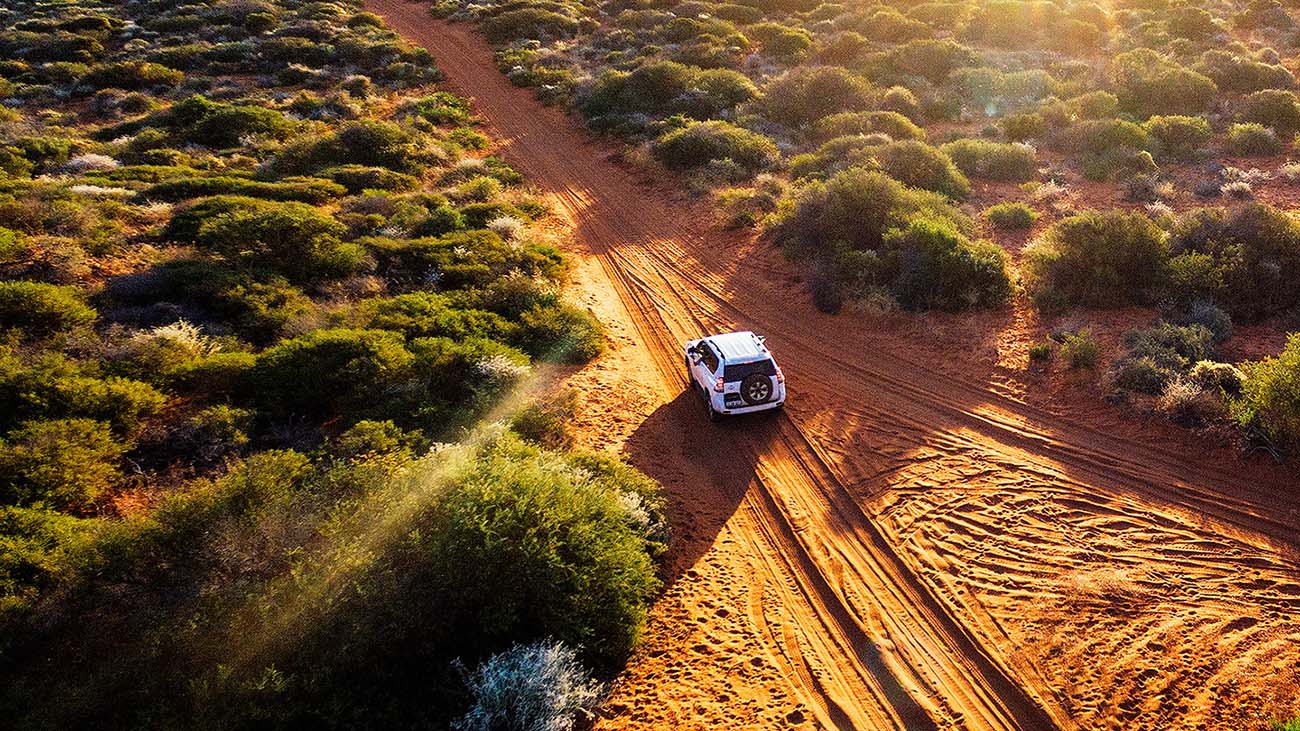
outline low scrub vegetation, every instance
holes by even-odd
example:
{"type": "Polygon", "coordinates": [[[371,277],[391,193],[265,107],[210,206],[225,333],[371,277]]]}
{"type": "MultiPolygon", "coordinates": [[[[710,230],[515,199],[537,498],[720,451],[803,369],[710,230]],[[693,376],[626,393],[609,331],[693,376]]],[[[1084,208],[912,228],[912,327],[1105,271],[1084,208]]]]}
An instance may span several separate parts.
{"type": "Polygon", "coordinates": [[[1039,218],[1039,214],[1027,205],[1019,202],[994,204],[984,211],[984,215],[993,226],[1004,229],[1024,229],[1031,228],[1039,218]]]}
{"type": "Polygon", "coordinates": [[[1300,335],[1291,334],[1282,353],[1277,356],[1246,365],[1244,369],[1245,378],[1241,386],[1241,398],[1234,403],[1233,417],[1251,434],[1273,448],[1293,455],[1300,451],[1300,335]]]}
{"type": "MultiPolygon", "coordinates": [[[[654,482],[615,458],[570,451],[565,410],[521,412],[515,432],[483,421],[540,361],[585,363],[605,345],[601,325],[562,296],[566,261],[532,232],[548,210],[524,190],[522,176],[497,158],[465,101],[441,89],[429,55],[408,45],[357,4],[275,1],[248,4],[87,3],[69,7],[19,3],[0,18],[0,89],[7,100],[0,124],[0,669],[0,713],[16,727],[381,727],[497,724],[502,714],[569,725],[589,711],[601,678],[613,673],[635,645],[658,582],[654,565],[668,538],[654,482]]],[[[660,142],[668,163],[708,152],[706,163],[741,177],[780,163],[774,144],[746,128],[712,120],[660,142]]],[[[698,120],[724,116],[758,95],[743,75],[704,70],[692,78],[698,120]]],[[[582,25],[570,14],[523,10],[497,19],[499,37],[573,35],[582,25]]]]}
{"type": "Polygon", "coordinates": [[[819,275],[813,285],[816,304],[824,310],[837,311],[845,301],[864,297],[876,290],[884,290],[906,308],[956,310],[1000,304],[1010,296],[1011,288],[1007,256],[998,246],[968,238],[973,225],[938,193],[908,187],[885,174],[852,167],[823,182],[813,180],[793,190],[768,222],[773,235],[794,258],[812,259],[819,275]]]}
{"type": "Polygon", "coordinates": [[[1167,234],[1141,213],[1089,212],[1064,219],[1051,227],[1025,253],[1025,273],[1029,290],[1042,306],[1059,308],[1067,304],[1081,304],[1097,307],[1115,307],[1129,304],[1154,301],[1163,282],[1169,247],[1167,234]]]}
{"type": "MultiPolygon", "coordinates": [[[[516,83],[535,87],[546,101],[572,104],[593,129],[645,147],[668,169],[690,177],[690,191],[711,193],[725,207],[724,219],[748,227],[775,211],[735,186],[760,173],[778,178],[787,186],[829,181],[849,168],[863,168],[959,202],[978,194],[981,208],[997,201],[984,197],[998,185],[1025,184],[1027,190],[1060,191],[1082,180],[1118,188],[1123,201],[1164,205],[1180,199],[1182,181],[1193,177],[1198,195],[1253,201],[1273,177],[1229,181],[1214,161],[1228,157],[1264,157],[1286,151],[1300,127],[1296,82],[1284,59],[1295,54],[1280,33],[1295,26],[1282,7],[1204,8],[1042,8],[1018,1],[987,7],[967,2],[902,9],[784,2],[743,5],[707,2],[674,8],[631,7],[608,0],[590,6],[556,3],[528,8],[499,0],[483,3],[438,0],[435,13],[478,21],[498,49],[500,65],[516,83]]],[[[1089,206],[1042,199],[1032,210],[1052,224],[1043,238],[1060,245],[1038,247],[1024,265],[1024,278],[1038,302],[1050,307],[1154,304],[1176,287],[1168,276],[1188,273],[1189,260],[1173,262],[1149,240],[1170,238],[1121,215],[1101,226],[1095,261],[1076,259],[1067,239],[1089,206]],[[1085,266],[1083,284],[1055,287],[1075,265],[1085,266]],[[1049,257],[1058,260],[1058,276],[1050,273],[1049,257]]],[[[994,207],[993,235],[1034,225],[1033,215],[994,207]]],[[[821,282],[844,269],[819,259],[808,281],[821,282]]],[[[816,285],[814,294],[843,289],[816,285]]]]}

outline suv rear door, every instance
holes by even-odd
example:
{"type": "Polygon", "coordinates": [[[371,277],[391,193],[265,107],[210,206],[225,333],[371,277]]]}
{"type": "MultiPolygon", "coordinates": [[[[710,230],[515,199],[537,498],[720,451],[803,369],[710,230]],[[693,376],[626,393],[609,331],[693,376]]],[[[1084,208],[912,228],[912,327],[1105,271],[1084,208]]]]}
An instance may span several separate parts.
{"type": "Polygon", "coordinates": [[[776,397],[778,393],[778,382],[776,365],[771,358],[764,358],[760,360],[742,363],[729,363],[724,367],[723,376],[728,391],[741,392],[741,382],[752,375],[759,375],[767,378],[770,384],[768,400],[776,397]]]}

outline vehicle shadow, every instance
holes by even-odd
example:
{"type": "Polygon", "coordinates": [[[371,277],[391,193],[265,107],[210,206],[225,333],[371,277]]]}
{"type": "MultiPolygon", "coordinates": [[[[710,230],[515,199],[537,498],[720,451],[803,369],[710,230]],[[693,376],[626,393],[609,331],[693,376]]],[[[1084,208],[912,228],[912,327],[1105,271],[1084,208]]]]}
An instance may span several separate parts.
{"type": "Polygon", "coordinates": [[[667,513],[672,529],[672,540],[660,574],[667,584],[673,583],[713,546],[719,532],[735,511],[753,482],[759,445],[776,434],[770,424],[780,417],[779,412],[768,412],[728,418],[716,424],[708,421],[701,397],[684,387],[679,395],[650,414],[629,438],[625,452],[630,462],[663,485],[667,513]]]}

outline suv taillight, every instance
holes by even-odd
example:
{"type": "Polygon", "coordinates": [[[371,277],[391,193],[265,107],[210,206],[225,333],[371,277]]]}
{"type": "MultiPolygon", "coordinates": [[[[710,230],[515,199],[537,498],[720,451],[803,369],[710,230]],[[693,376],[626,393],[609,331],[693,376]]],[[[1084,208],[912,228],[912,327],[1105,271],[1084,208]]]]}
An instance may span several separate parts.
{"type": "Polygon", "coordinates": [[[718,393],[722,393],[724,390],[724,378],[720,376],[716,380],[713,390],[718,393]]]}
{"type": "Polygon", "coordinates": [[[776,369],[776,376],[778,383],[784,383],[785,379],[782,371],[778,366],[776,369]]]}

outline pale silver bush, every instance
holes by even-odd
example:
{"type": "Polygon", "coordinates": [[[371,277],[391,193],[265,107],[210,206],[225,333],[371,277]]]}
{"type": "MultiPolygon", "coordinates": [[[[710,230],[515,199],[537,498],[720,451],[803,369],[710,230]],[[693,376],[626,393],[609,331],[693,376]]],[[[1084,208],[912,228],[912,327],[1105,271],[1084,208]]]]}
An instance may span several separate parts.
{"type": "Polygon", "coordinates": [[[517,644],[504,652],[492,656],[464,677],[474,700],[468,712],[451,725],[458,731],[572,731],[579,718],[589,719],[601,693],[601,685],[589,677],[577,658],[576,652],[558,641],[547,640],[524,645],[517,644]]]}
{"type": "Polygon", "coordinates": [[[156,327],[149,330],[135,333],[128,342],[126,348],[129,354],[140,353],[156,346],[164,341],[194,357],[206,356],[221,349],[219,343],[202,332],[202,328],[183,319],[170,324],[156,327]]]}
{"type": "Polygon", "coordinates": [[[1156,403],[1156,409],[1178,422],[1190,425],[1197,425],[1216,420],[1225,416],[1225,407],[1217,392],[1208,391],[1195,381],[1190,379],[1178,378],[1168,382],[1156,403]]]}
{"type": "Polygon", "coordinates": [[[487,228],[496,233],[505,241],[512,241],[517,237],[524,226],[523,222],[517,218],[510,216],[501,216],[491,220],[487,224],[487,228]]]}
{"type": "Polygon", "coordinates": [[[76,174],[91,171],[112,169],[121,166],[117,160],[109,156],[96,153],[87,153],[72,157],[63,167],[63,171],[76,174]]]}
{"type": "Polygon", "coordinates": [[[1220,192],[1224,195],[1238,199],[1249,199],[1253,197],[1253,192],[1251,184],[1244,180],[1237,180],[1221,185],[1220,192]]]}

